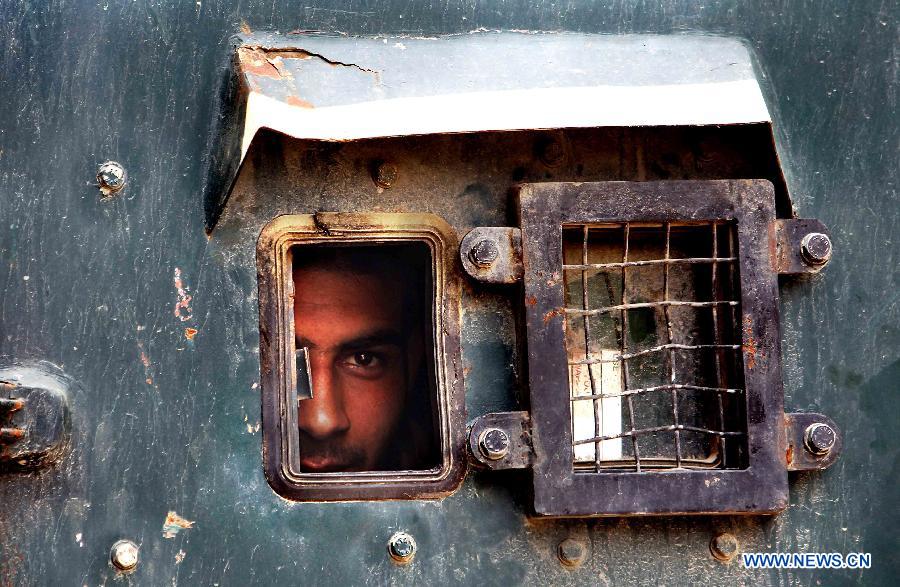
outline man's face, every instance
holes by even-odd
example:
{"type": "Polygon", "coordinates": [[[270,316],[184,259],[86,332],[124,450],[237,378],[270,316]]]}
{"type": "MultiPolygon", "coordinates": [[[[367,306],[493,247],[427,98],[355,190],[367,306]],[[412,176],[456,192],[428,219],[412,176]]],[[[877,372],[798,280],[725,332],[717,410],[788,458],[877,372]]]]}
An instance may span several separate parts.
{"type": "Polygon", "coordinates": [[[311,372],[313,398],[301,401],[299,406],[300,456],[302,470],[312,472],[382,470],[386,452],[393,439],[405,409],[408,391],[408,382],[422,360],[421,345],[412,343],[403,329],[403,295],[392,287],[387,278],[324,267],[312,267],[294,271],[295,299],[294,305],[297,348],[307,347],[311,372]]]}

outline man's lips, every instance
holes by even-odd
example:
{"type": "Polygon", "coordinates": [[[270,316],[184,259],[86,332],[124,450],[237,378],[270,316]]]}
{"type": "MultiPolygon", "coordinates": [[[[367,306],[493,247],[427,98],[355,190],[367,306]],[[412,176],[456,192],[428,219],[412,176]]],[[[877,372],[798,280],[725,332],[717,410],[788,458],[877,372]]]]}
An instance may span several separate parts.
{"type": "Polygon", "coordinates": [[[332,458],[311,456],[312,457],[306,457],[301,459],[300,463],[302,471],[313,472],[333,472],[346,470],[346,464],[332,458]]]}

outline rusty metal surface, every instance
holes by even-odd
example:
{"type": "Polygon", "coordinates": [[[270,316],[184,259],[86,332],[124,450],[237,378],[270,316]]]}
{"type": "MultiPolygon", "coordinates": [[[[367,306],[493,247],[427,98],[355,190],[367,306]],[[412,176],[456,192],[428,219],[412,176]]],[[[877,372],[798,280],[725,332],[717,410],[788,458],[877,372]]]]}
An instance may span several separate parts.
{"type": "Polygon", "coordinates": [[[527,331],[529,388],[535,442],[534,507],[539,514],[552,516],[743,512],[774,513],[787,507],[787,471],[784,459],[783,401],[778,314],[777,274],[771,268],[768,226],[774,219],[774,191],[767,181],[682,181],[678,182],[642,182],[552,183],[524,185],[519,195],[522,220],[525,312],[527,331]],[[639,221],[737,220],[740,269],[740,328],[743,334],[743,378],[746,388],[746,424],[749,460],[747,467],[736,470],[679,470],[663,472],[604,472],[592,474],[575,472],[571,458],[572,437],[566,349],[564,335],[565,309],[562,267],[562,228],[563,224],[639,221]]]}
{"type": "MultiPolygon", "coordinates": [[[[353,4],[315,1],[83,2],[28,3],[14,0],[0,4],[0,130],[0,284],[0,354],[10,358],[50,360],[81,384],[73,398],[71,451],[56,468],[0,480],[0,585],[111,584],[118,578],[108,559],[111,546],[125,537],[140,545],[140,563],[126,581],[136,585],[344,583],[553,584],[890,584],[900,571],[897,543],[899,329],[895,246],[898,237],[896,90],[894,5],[882,1],[801,3],[672,1],[556,4],[530,1],[421,4],[383,0],[353,4]],[[533,142],[503,134],[480,141],[449,140],[334,146],[273,142],[248,169],[279,188],[261,193],[248,184],[230,228],[210,240],[205,233],[204,193],[222,193],[208,178],[224,137],[215,130],[233,51],[229,36],[242,30],[317,30],[343,35],[463,36],[478,28],[669,34],[686,31],[742,37],[755,53],[793,203],[802,216],[819,218],[832,229],[836,255],[825,272],[781,285],[783,361],[787,404],[798,410],[831,414],[845,434],[842,458],[826,471],[791,473],[791,503],[776,519],[745,517],[539,521],[525,519],[530,481],[524,471],[473,472],[457,493],[443,501],[367,504],[290,504],[268,489],[261,464],[258,324],[253,245],[262,225],[278,212],[308,213],[326,205],[357,201],[368,209],[414,198],[453,223],[460,235],[474,226],[515,226],[515,219],[503,195],[510,181],[644,179],[772,176],[765,163],[737,165],[726,145],[741,144],[751,158],[768,152],[746,128],[724,143],[708,135],[681,136],[681,149],[668,148],[677,132],[608,132],[576,149],[558,172],[535,161],[533,142]],[[742,551],[871,551],[872,570],[750,570],[712,558],[709,541],[723,532],[734,536],[742,551]],[[361,162],[375,157],[395,148],[402,172],[396,186],[379,194],[361,162]],[[127,187],[103,200],[96,179],[98,164],[118,160],[128,171],[127,187]],[[385,545],[400,530],[410,532],[419,547],[414,561],[402,568],[391,562],[385,545]],[[586,560],[576,569],[560,565],[557,545],[570,536],[586,545],[586,560]],[[280,185],[277,175],[290,172],[295,179],[280,185]]],[[[516,397],[523,361],[513,342],[519,307],[500,293],[463,284],[462,356],[470,415],[521,409],[516,397]]],[[[486,66],[502,71],[501,59],[486,66]]]]}
{"type": "Polygon", "coordinates": [[[459,254],[464,270],[471,278],[490,284],[514,284],[522,278],[521,251],[521,232],[518,228],[504,227],[477,227],[467,233],[460,244],[459,254]],[[486,247],[490,244],[490,249],[484,252],[489,253],[483,260],[478,258],[482,254],[480,247],[486,247]]]}
{"type": "Polygon", "coordinates": [[[833,465],[839,458],[843,448],[843,438],[840,430],[833,420],[821,414],[811,413],[787,413],[785,417],[785,426],[787,437],[786,463],[789,471],[814,471],[823,470],[833,465]],[[814,454],[807,445],[806,435],[810,426],[824,424],[834,433],[834,445],[824,454],[814,454]]]}
{"type": "Polygon", "coordinates": [[[520,411],[518,412],[505,412],[485,414],[475,419],[470,426],[468,438],[468,449],[471,457],[475,463],[490,470],[521,469],[529,467],[533,461],[533,453],[531,435],[531,424],[529,412],[520,411]],[[509,452],[501,458],[492,459],[485,456],[479,446],[480,439],[485,432],[491,429],[498,429],[507,433],[509,441],[509,452]]]}
{"type": "Polygon", "coordinates": [[[827,227],[821,222],[815,219],[785,219],[775,221],[773,238],[775,247],[774,254],[774,260],[776,271],[783,274],[791,275],[817,273],[825,267],[828,261],[817,264],[810,263],[804,259],[802,252],[802,245],[804,236],[817,233],[828,236],[830,233],[827,227]]]}

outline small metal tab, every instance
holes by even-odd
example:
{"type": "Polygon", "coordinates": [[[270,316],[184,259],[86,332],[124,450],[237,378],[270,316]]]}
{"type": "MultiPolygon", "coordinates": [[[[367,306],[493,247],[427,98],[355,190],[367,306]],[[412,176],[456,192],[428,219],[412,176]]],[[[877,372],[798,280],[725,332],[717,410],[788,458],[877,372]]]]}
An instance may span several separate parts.
{"type": "Polygon", "coordinates": [[[299,401],[313,398],[312,381],[311,367],[309,361],[309,351],[305,346],[296,350],[296,388],[297,400],[299,401]]]}
{"type": "Polygon", "coordinates": [[[785,421],[788,444],[786,451],[786,462],[788,471],[819,470],[827,468],[836,461],[842,450],[842,435],[836,424],[826,416],[814,413],[790,413],[785,415],[785,421]]]}
{"type": "Polygon", "coordinates": [[[520,280],[523,274],[521,259],[521,232],[518,228],[504,227],[479,227],[473,229],[464,237],[460,246],[460,257],[467,274],[478,281],[495,284],[513,284],[520,280]]]}
{"type": "Polygon", "coordinates": [[[774,257],[775,269],[778,273],[787,274],[817,273],[827,264],[832,255],[832,245],[826,226],[816,219],[780,219],[774,221],[774,257]]]}
{"type": "Polygon", "coordinates": [[[469,433],[469,451],[474,461],[490,469],[510,469],[527,468],[532,463],[532,452],[530,430],[530,418],[528,412],[502,412],[486,414],[478,418],[472,423],[469,433]]]}

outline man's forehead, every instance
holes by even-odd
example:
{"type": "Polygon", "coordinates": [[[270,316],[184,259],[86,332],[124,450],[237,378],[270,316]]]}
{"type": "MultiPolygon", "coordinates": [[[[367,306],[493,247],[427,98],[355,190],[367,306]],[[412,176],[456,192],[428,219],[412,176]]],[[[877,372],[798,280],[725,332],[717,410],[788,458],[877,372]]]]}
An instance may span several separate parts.
{"type": "Polygon", "coordinates": [[[295,293],[294,297],[295,329],[298,338],[304,338],[313,346],[330,346],[345,345],[365,338],[392,332],[399,332],[404,324],[402,299],[385,280],[343,271],[336,271],[321,269],[303,269],[295,272],[295,293]]]}
{"type": "Polygon", "coordinates": [[[400,302],[397,296],[392,294],[396,289],[396,284],[388,276],[375,274],[354,272],[337,268],[314,267],[294,270],[294,281],[295,299],[304,304],[325,305],[332,305],[341,303],[356,304],[372,307],[380,305],[399,306],[400,302]]]}

